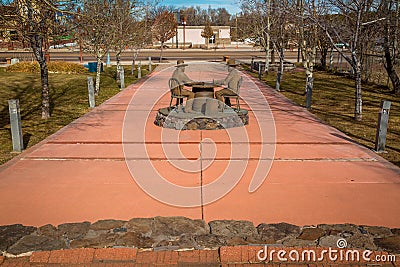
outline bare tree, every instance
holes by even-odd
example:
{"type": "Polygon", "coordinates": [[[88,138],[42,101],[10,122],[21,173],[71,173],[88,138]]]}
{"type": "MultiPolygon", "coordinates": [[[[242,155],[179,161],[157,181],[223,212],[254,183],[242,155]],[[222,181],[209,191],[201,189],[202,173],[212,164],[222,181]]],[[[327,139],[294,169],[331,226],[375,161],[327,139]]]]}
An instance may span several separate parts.
{"type": "Polygon", "coordinates": [[[49,0],[45,1],[33,0],[15,0],[13,1],[1,0],[0,5],[1,12],[0,21],[3,25],[7,25],[11,28],[17,30],[23,41],[29,44],[37,61],[40,65],[40,69],[42,92],[42,99],[41,108],[42,118],[46,119],[50,118],[50,105],[49,78],[46,57],[48,46],[48,41],[52,36],[59,35],[68,30],[68,19],[60,17],[61,12],[68,10],[72,11],[74,2],[68,1],[61,1],[49,0]]]}
{"type": "Polygon", "coordinates": [[[214,34],[212,28],[210,24],[211,23],[207,21],[205,26],[202,32],[201,31],[201,35],[204,39],[205,37],[206,46],[207,44],[207,50],[209,47],[209,40],[214,34]]]}
{"type": "Polygon", "coordinates": [[[141,11],[141,8],[136,0],[115,0],[114,6],[111,11],[113,19],[110,28],[115,31],[113,43],[112,47],[116,53],[117,73],[116,79],[118,82],[120,78],[121,64],[121,55],[122,51],[132,44],[137,44],[137,32],[143,33],[138,29],[139,24],[136,19],[139,11],[141,11]]]}
{"type": "Polygon", "coordinates": [[[305,94],[307,93],[308,89],[312,90],[314,81],[313,74],[314,68],[316,61],[318,38],[317,40],[318,33],[316,25],[309,20],[305,20],[305,4],[309,7],[306,9],[313,13],[312,16],[316,17],[317,11],[316,0],[297,0],[297,6],[298,16],[294,17],[297,25],[298,40],[301,53],[302,63],[306,73],[306,77],[305,94]]]}
{"type": "Polygon", "coordinates": [[[294,39],[296,35],[296,30],[295,23],[293,19],[293,15],[287,10],[292,10],[297,5],[293,1],[287,0],[280,1],[271,1],[271,8],[273,16],[271,16],[272,22],[270,33],[272,42],[275,50],[279,57],[279,66],[277,74],[276,85],[276,90],[279,91],[280,89],[280,85],[284,70],[285,48],[287,47],[289,40],[294,39]]]}
{"type": "Polygon", "coordinates": [[[112,28],[114,18],[113,17],[114,4],[112,0],[85,0],[83,3],[83,7],[76,19],[77,29],[77,33],[81,39],[84,49],[90,52],[96,58],[97,64],[96,79],[95,94],[98,95],[100,88],[101,65],[104,57],[109,51],[113,44],[113,40],[115,40],[116,30],[112,28]]]}
{"type": "Polygon", "coordinates": [[[126,33],[130,36],[129,48],[134,51],[132,59],[132,66],[131,73],[133,76],[135,69],[135,65],[137,57],[141,49],[149,45],[152,45],[152,37],[151,28],[155,18],[159,12],[166,11],[165,6],[160,9],[158,6],[158,0],[145,0],[138,3],[138,9],[135,8],[134,25],[131,31],[126,33]]]}
{"type": "Polygon", "coordinates": [[[172,13],[168,11],[164,11],[156,17],[153,25],[152,28],[153,37],[158,41],[161,43],[160,61],[161,63],[162,58],[162,54],[164,46],[164,43],[176,35],[177,23],[174,17],[173,13],[172,13]]]}
{"type": "Polygon", "coordinates": [[[220,8],[214,9],[210,7],[207,10],[203,9],[199,6],[194,7],[184,8],[180,9],[181,13],[181,16],[185,16],[187,21],[187,25],[194,26],[203,26],[209,21],[211,25],[216,26],[226,26],[233,25],[233,21],[230,13],[224,8],[220,8]]]}
{"type": "Polygon", "coordinates": [[[265,52],[265,72],[269,73],[269,66],[271,54],[271,50],[270,46],[271,42],[271,0],[241,0],[241,8],[243,13],[239,21],[244,23],[240,25],[243,31],[245,36],[253,39],[260,44],[265,52]]]}
{"type": "Polygon", "coordinates": [[[381,2],[368,0],[349,0],[345,1],[339,0],[325,0],[318,3],[324,4],[331,14],[323,16],[310,16],[310,18],[322,28],[332,45],[350,65],[354,74],[355,84],[355,101],[354,118],[359,121],[362,120],[362,82],[361,78],[362,64],[363,46],[366,42],[364,40],[373,38],[372,34],[377,31],[371,31],[375,24],[383,19],[376,16],[381,2]],[[344,52],[340,47],[342,45],[347,46],[349,54],[344,52]]]}
{"type": "Polygon", "coordinates": [[[214,19],[212,21],[211,19],[211,24],[217,26],[227,26],[231,25],[232,22],[231,15],[225,8],[217,8],[216,11],[216,15],[214,19]]]}
{"type": "Polygon", "coordinates": [[[399,34],[399,10],[400,0],[383,0],[384,4],[383,3],[385,14],[386,20],[384,26],[384,33],[383,44],[385,59],[385,68],[392,83],[393,87],[393,93],[400,94],[400,80],[399,76],[396,71],[395,67],[399,49],[398,46],[400,37],[399,34]]]}
{"type": "Polygon", "coordinates": [[[200,26],[205,25],[205,23],[208,19],[209,21],[209,17],[206,10],[200,8],[202,7],[198,6],[195,6],[197,7],[192,7],[184,8],[180,10],[181,12],[180,16],[185,16],[185,17],[187,21],[188,25],[193,26],[200,26]]]}
{"type": "Polygon", "coordinates": [[[182,8],[180,11],[180,16],[184,15],[186,18],[188,22],[188,25],[201,25],[201,18],[198,14],[198,12],[202,9],[199,7],[190,7],[186,8],[182,8]]]}
{"type": "Polygon", "coordinates": [[[131,38],[129,45],[129,46],[134,52],[132,60],[132,75],[133,75],[135,68],[135,62],[140,51],[147,43],[146,41],[149,40],[148,36],[150,32],[147,26],[149,24],[144,20],[140,20],[142,21],[135,21],[134,31],[129,33],[131,38]]]}
{"type": "MultiPolygon", "coordinates": [[[[321,28],[317,27],[317,43],[318,49],[320,52],[320,62],[322,69],[326,70],[328,66],[327,61],[328,54],[331,50],[331,57],[333,56],[333,48],[330,41],[328,39],[324,32],[321,28]]],[[[331,62],[331,58],[330,59],[330,64],[331,62]]]]}

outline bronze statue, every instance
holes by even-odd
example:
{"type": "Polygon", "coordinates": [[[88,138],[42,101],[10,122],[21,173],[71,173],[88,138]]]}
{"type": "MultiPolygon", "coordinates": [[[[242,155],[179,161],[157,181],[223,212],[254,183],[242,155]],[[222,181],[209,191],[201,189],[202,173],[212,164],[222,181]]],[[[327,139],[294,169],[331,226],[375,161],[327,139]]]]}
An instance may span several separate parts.
{"type": "Polygon", "coordinates": [[[216,97],[219,101],[219,110],[222,111],[224,103],[224,96],[237,96],[238,94],[238,87],[239,81],[241,77],[240,73],[236,68],[237,65],[233,59],[229,59],[227,63],[228,67],[228,71],[229,73],[225,79],[224,80],[220,80],[214,81],[215,84],[222,85],[227,85],[224,88],[214,93],[216,97]]]}
{"type": "Polygon", "coordinates": [[[176,88],[174,94],[178,94],[179,92],[177,91],[180,91],[180,95],[185,96],[189,99],[186,100],[188,100],[185,108],[185,112],[191,112],[192,110],[192,103],[191,98],[192,100],[195,96],[195,92],[194,94],[191,90],[184,89],[184,85],[187,84],[191,84],[195,82],[195,81],[189,78],[185,73],[185,67],[189,65],[183,63],[185,62],[181,59],[177,61],[176,70],[173,72],[172,77],[178,80],[180,88],[176,88]]]}

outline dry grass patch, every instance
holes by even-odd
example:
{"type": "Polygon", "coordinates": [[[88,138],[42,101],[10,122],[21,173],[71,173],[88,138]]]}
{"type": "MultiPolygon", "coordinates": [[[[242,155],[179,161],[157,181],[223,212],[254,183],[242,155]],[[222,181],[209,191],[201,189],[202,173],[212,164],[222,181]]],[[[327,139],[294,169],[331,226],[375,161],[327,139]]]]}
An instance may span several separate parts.
{"type": "MultiPolygon", "coordinates": [[[[75,74],[59,74],[53,73],[49,75],[50,91],[51,118],[47,120],[41,119],[41,97],[40,74],[36,73],[8,72],[0,68],[0,164],[4,163],[16,155],[12,151],[12,147],[8,106],[8,99],[19,99],[21,108],[22,128],[25,147],[30,147],[44,139],[58,130],[89,111],[88,104],[87,79],[89,75],[95,77],[95,73],[75,74]]],[[[120,92],[119,86],[115,80],[116,66],[109,68],[105,68],[105,72],[101,75],[101,88],[99,96],[96,99],[96,106],[100,104],[114,95],[120,92]]],[[[125,82],[126,86],[136,81],[136,74],[131,76],[130,65],[125,68],[125,82]]],[[[142,74],[144,76],[149,72],[145,69],[142,74]]]]}
{"type": "MultiPolygon", "coordinates": [[[[375,139],[378,115],[380,108],[380,104],[382,100],[388,100],[392,102],[389,120],[389,125],[386,148],[387,152],[380,155],[400,167],[400,101],[399,96],[391,94],[387,87],[363,83],[363,119],[360,123],[354,120],[354,112],[355,92],[353,79],[348,77],[335,75],[324,71],[319,71],[315,73],[315,80],[313,94],[313,99],[311,112],[332,126],[347,134],[350,137],[368,148],[373,149],[375,145],[375,139]]],[[[303,94],[305,85],[305,72],[297,70],[293,71],[285,72],[281,86],[282,94],[299,105],[305,107],[306,98],[303,94]]],[[[276,75],[275,71],[263,77],[263,81],[272,87],[275,87],[276,75]]]]}

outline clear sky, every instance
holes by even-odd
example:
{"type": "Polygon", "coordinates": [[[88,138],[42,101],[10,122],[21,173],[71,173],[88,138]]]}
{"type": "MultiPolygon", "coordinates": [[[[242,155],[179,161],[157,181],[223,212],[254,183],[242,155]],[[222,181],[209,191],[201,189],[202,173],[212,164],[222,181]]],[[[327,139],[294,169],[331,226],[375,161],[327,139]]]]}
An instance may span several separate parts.
{"type": "Polygon", "coordinates": [[[233,15],[240,12],[240,6],[237,0],[187,0],[161,0],[160,5],[172,6],[177,7],[186,7],[195,6],[193,7],[199,6],[203,9],[208,9],[209,5],[210,7],[215,9],[218,8],[224,8],[232,15],[233,15]]]}

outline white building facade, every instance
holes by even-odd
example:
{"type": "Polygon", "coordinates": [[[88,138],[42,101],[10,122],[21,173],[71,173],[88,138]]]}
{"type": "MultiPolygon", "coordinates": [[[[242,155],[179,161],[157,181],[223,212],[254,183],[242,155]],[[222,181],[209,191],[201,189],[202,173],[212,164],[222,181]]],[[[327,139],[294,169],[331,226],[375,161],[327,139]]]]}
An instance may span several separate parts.
{"type": "Polygon", "coordinates": [[[214,34],[209,40],[207,40],[201,36],[202,31],[204,30],[204,26],[188,26],[184,27],[182,26],[178,26],[177,35],[166,42],[165,45],[176,48],[177,44],[179,48],[183,46],[183,43],[185,43],[185,47],[190,48],[188,47],[197,48],[202,48],[207,46],[207,42],[209,43],[209,47],[213,47],[217,46],[220,47],[231,43],[230,30],[230,26],[211,26],[213,30],[214,34]]]}

